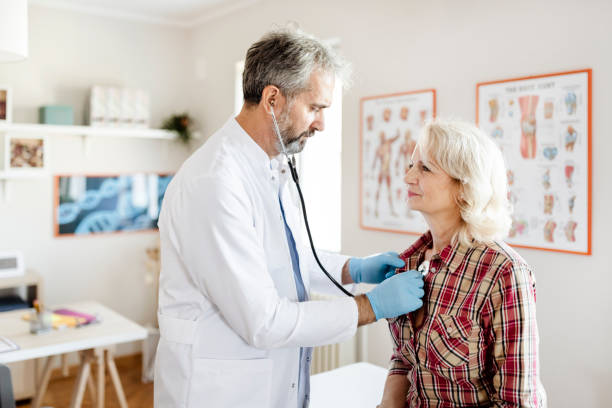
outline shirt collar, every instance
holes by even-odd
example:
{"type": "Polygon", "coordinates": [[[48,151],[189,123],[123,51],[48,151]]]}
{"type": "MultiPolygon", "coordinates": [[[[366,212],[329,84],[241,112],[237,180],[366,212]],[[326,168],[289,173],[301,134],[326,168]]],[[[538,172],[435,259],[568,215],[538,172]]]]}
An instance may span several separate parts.
{"type": "Polygon", "coordinates": [[[457,241],[447,246],[441,251],[439,255],[442,263],[446,266],[452,271],[456,269],[464,258],[467,251],[466,247],[460,244],[459,240],[455,240],[457,241]]]}
{"type": "MultiPolygon", "coordinates": [[[[447,246],[440,252],[439,257],[442,263],[452,271],[458,268],[461,262],[465,257],[471,247],[463,245],[458,241],[447,246]]],[[[431,247],[433,243],[433,239],[430,231],[428,231],[418,238],[413,245],[400,254],[400,258],[406,261],[409,258],[416,255],[419,255],[431,247]]],[[[435,258],[438,255],[434,255],[435,258]]]]}
{"type": "Polygon", "coordinates": [[[400,254],[400,258],[406,260],[414,255],[420,254],[426,250],[430,247],[433,241],[432,238],[431,233],[432,232],[428,231],[418,238],[410,247],[400,254]]]}

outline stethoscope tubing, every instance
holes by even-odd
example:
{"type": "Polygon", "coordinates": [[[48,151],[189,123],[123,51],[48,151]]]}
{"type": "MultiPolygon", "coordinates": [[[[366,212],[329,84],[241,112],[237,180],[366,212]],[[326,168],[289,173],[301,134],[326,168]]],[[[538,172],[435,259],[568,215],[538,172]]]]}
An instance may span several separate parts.
{"type": "Polygon", "coordinates": [[[312,236],[309,225],[303,194],[300,185],[298,181],[298,177],[297,172],[292,162],[288,161],[292,177],[296,185],[300,200],[303,215],[311,249],[314,257],[317,263],[321,270],[334,285],[341,291],[346,295],[350,297],[354,297],[354,295],[348,291],[339,283],[332,277],[324,267],[319,259],[313,241],[312,236]]]}
{"type": "Polygon", "coordinates": [[[292,178],[297,188],[301,204],[302,211],[308,236],[311,249],[314,257],[320,269],[335,286],[346,295],[350,297],[354,297],[354,295],[348,291],[330,275],[321,262],[316,251],[309,225],[305,203],[302,191],[299,183],[299,179],[295,165],[295,161],[294,156],[290,158],[286,149],[280,133],[280,131],[274,112],[273,107],[270,112],[273,119],[274,129],[279,141],[283,154],[286,158],[289,166],[292,178]]]}

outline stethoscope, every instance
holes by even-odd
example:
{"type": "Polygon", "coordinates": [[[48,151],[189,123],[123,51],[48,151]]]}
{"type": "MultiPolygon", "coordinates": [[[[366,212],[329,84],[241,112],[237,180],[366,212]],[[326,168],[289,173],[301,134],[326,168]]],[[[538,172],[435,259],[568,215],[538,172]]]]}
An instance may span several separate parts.
{"type": "Polygon", "coordinates": [[[292,178],[297,188],[300,200],[306,228],[312,252],[317,263],[320,268],[330,281],[347,296],[353,297],[355,296],[348,291],[330,275],[319,260],[313,241],[308,221],[303,194],[300,187],[298,174],[295,165],[295,157],[293,156],[289,157],[280,133],[280,130],[275,116],[273,106],[270,111],[273,121],[274,129],[280,144],[283,153],[287,160],[292,178]]]}
{"type": "Polygon", "coordinates": [[[419,272],[423,275],[423,277],[427,276],[430,270],[430,261],[428,260],[424,260],[419,266],[417,270],[419,272]]]}

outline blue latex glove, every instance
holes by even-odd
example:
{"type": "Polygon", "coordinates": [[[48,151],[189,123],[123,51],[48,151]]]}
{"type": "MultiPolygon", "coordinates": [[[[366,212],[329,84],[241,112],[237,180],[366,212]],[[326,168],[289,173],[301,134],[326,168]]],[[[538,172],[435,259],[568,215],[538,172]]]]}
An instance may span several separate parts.
{"type": "Polygon", "coordinates": [[[381,283],[389,273],[393,273],[396,269],[405,266],[405,263],[396,252],[387,252],[380,254],[371,256],[364,258],[351,258],[349,261],[349,272],[352,278],[355,283],[381,283]]]}
{"type": "Polygon", "coordinates": [[[424,295],[423,284],[423,277],[421,273],[415,270],[412,270],[394,275],[385,280],[372,290],[366,294],[369,300],[377,320],[384,318],[393,318],[411,312],[420,308],[423,304],[421,299],[424,295]]]}

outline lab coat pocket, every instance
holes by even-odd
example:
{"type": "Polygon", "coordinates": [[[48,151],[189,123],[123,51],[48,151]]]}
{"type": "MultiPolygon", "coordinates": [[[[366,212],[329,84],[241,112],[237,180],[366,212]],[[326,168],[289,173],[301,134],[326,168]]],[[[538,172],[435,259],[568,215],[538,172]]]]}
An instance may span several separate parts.
{"type": "Polygon", "coordinates": [[[470,336],[473,324],[472,320],[464,316],[459,316],[440,314],[435,317],[432,321],[427,344],[427,356],[426,365],[433,370],[458,368],[468,363],[470,356],[470,336]]]}
{"type": "Polygon", "coordinates": [[[227,407],[238,408],[269,407],[271,398],[271,382],[273,363],[270,359],[233,360],[200,359],[193,359],[193,372],[190,387],[189,408],[204,407],[208,408],[227,407]]]}

